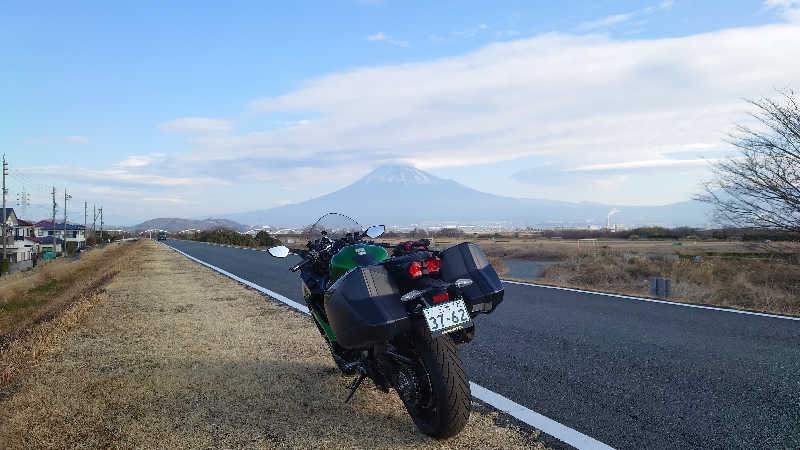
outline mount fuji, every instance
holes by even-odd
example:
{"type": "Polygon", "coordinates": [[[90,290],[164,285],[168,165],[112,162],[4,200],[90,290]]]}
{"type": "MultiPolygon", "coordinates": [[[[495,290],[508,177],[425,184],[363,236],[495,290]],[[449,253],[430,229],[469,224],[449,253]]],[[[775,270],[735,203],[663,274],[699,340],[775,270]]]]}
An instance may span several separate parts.
{"type": "Polygon", "coordinates": [[[578,203],[539,199],[512,198],[480,192],[452,180],[442,179],[410,166],[392,165],[379,167],[354,183],[334,192],[302,202],[263,210],[225,215],[229,219],[252,225],[299,226],[310,224],[327,212],[338,212],[351,216],[362,224],[380,224],[404,226],[417,225],[433,225],[445,223],[474,224],[503,222],[518,226],[585,226],[589,224],[605,224],[607,214],[614,209],[621,210],[615,216],[615,221],[629,225],[699,226],[707,223],[707,206],[694,200],[661,206],[628,206],[593,203],[578,203]]]}

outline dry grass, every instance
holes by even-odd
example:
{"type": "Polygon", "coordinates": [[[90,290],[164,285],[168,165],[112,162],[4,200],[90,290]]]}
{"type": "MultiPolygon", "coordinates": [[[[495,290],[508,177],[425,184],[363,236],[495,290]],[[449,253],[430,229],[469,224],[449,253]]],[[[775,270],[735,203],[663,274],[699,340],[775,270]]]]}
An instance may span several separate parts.
{"type": "Polygon", "coordinates": [[[95,292],[75,302],[60,315],[51,320],[40,323],[32,327],[24,338],[16,339],[6,344],[0,351],[0,400],[12,393],[17,386],[11,384],[14,382],[19,382],[18,377],[37,365],[44,358],[59,352],[63,341],[69,331],[81,323],[88,315],[91,308],[104,303],[107,298],[104,294],[95,292]]]}
{"type": "Polygon", "coordinates": [[[683,259],[676,261],[638,257],[601,254],[597,256],[586,255],[573,257],[560,264],[547,267],[539,281],[551,284],[637,295],[647,295],[649,291],[648,277],[662,277],[672,280],[673,300],[793,315],[800,315],[800,266],[777,260],[706,258],[699,260],[683,259]]]}
{"type": "Polygon", "coordinates": [[[4,279],[0,289],[0,346],[19,336],[36,323],[56,317],[70,306],[74,302],[98,289],[125,266],[127,253],[137,244],[126,243],[108,245],[102,249],[94,249],[83,255],[79,261],[72,262],[64,259],[59,259],[39,265],[36,269],[4,279]]]}
{"type": "Polygon", "coordinates": [[[770,244],[739,242],[646,240],[637,241],[621,240],[600,240],[595,247],[573,240],[537,240],[511,238],[501,242],[488,240],[477,241],[487,254],[501,276],[505,273],[504,257],[537,261],[561,261],[561,263],[547,267],[541,277],[535,280],[525,280],[560,286],[636,295],[649,295],[649,277],[664,277],[672,281],[672,300],[800,316],[800,246],[796,243],[774,243],[770,244]],[[679,260],[644,256],[649,255],[683,255],[679,260]],[[699,260],[692,259],[692,255],[702,256],[699,260]]]}
{"type": "Polygon", "coordinates": [[[366,382],[349,405],[342,404],[349,380],[340,376],[310,319],[153,243],[143,243],[129,258],[131,265],[108,285],[106,303],[93,308],[86,323],[65,336],[60,344],[61,352],[47,355],[0,406],[0,442],[10,448],[50,447],[225,448],[237,447],[300,448],[544,448],[536,436],[513,427],[495,426],[493,414],[484,415],[474,411],[463,434],[441,443],[419,434],[395,394],[383,395],[366,382]]]}

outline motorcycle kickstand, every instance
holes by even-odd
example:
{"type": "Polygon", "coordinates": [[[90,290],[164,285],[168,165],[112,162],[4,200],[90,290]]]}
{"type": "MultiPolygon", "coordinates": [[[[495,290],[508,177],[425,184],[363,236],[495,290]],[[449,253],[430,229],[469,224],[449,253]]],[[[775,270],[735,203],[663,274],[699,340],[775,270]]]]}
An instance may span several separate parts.
{"type": "Polygon", "coordinates": [[[344,403],[346,404],[349,402],[360,385],[366,377],[367,376],[365,372],[361,372],[361,373],[358,379],[352,384],[350,388],[351,390],[344,403]]]}

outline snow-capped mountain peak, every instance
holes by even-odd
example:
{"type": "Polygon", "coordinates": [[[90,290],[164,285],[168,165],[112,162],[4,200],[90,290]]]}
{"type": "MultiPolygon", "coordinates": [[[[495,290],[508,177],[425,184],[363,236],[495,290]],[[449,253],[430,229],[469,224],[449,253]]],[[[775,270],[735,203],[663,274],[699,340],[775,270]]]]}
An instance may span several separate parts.
{"type": "Polygon", "coordinates": [[[360,180],[359,182],[365,184],[384,184],[407,185],[433,184],[442,180],[420,170],[408,165],[385,165],[375,169],[360,180]]]}

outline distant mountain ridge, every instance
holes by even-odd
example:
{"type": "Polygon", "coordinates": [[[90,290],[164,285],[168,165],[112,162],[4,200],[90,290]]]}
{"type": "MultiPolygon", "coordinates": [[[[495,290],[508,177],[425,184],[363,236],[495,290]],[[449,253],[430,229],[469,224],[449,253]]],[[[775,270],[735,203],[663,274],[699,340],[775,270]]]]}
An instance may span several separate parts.
{"type": "Polygon", "coordinates": [[[148,230],[165,230],[169,232],[177,232],[190,229],[203,230],[203,231],[221,228],[231,229],[237,231],[247,231],[249,227],[228,219],[210,218],[201,220],[177,218],[155,218],[130,227],[130,231],[137,232],[148,230]]]}
{"type": "Polygon", "coordinates": [[[340,212],[351,216],[362,224],[417,225],[448,223],[470,224],[504,222],[517,226],[567,226],[604,225],[608,214],[615,209],[621,211],[614,215],[614,222],[627,225],[702,226],[707,225],[707,205],[693,200],[661,206],[630,206],[593,203],[575,203],[555,200],[510,198],[481,192],[451,180],[442,179],[410,166],[393,165],[379,167],[354,183],[334,192],[302,202],[263,210],[226,215],[232,220],[253,225],[300,226],[309,224],[326,212],[340,212]]]}

